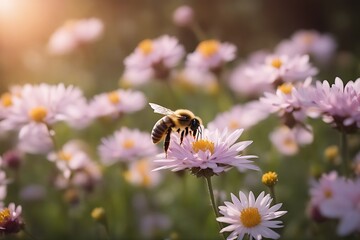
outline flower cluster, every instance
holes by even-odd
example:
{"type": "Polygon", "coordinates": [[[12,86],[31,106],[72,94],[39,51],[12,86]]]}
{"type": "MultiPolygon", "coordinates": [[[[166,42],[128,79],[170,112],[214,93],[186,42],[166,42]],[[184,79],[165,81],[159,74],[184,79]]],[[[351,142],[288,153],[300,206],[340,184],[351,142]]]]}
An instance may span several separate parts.
{"type": "Polygon", "coordinates": [[[319,180],[314,182],[310,191],[311,199],[310,203],[311,215],[315,220],[336,219],[339,220],[337,231],[338,236],[346,236],[360,231],[360,214],[359,210],[360,188],[360,178],[353,179],[349,179],[339,176],[335,171],[327,174],[323,174],[319,180]]]}

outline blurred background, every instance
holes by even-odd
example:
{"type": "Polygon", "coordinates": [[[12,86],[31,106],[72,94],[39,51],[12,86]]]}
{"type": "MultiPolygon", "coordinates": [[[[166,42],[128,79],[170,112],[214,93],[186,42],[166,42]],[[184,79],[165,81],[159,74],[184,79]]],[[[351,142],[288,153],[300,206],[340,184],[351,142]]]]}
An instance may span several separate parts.
{"type": "MultiPolygon", "coordinates": [[[[349,60],[357,59],[360,51],[358,42],[360,22],[358,20],[359,3],[355,0],[343,1],[314,1],[308,0],[291,2],[284,0],[265,1],[261,0],[244,1],[228,0],[219,1],[213,0],[178,1],[153,0],[143,1],[106,1],[88,0],[84,1],[0,0],[0,65],[1,83],[0,88],[4,89],[8,83],[41,82],[46,81],[78,84],[91,92],[96,91],[92,86],[95,82],[99,82],[102,89],[96,88],[96,90],[107,90],[114,87],[122,73],[124,58],[129,55],[140,41],[146,38],[154,38],[164,34],[177,36],[188,52],[194,50],[198,42],[193,33],[187,29],[174,26],[172,19],[172,14],[175,8],[182,4],[190,4],[194,9],[198,22],[209,36],[234,43],[239,49],[238,53],[239,57],[244,57],[249,53],[256,50],[274,47],[280,40],[287,38],[298,29],[312,29],[332,34],[336,39],[339,51],[344,53],[349,60]],[[105,24],[104,33],[100,40],[95,43],[91,50],[84,53],[91,56],[82,56],[77,52],[66,57],[48,56],[46,49],[46,45],[52,33],[68,19],[77,19],[98,16],[105,24]]],[[[354,74],[359,68],[355,63],[351,71],[339,69],[338,75],[354,74]]]]}
{"type": "MultiPolygon", "coordinates": [[[[117,88],[124,69],[123,61],[143,39],[153,39],[165,34],[176,36],[188,53],[193,51],[199,42],[192,30],[175,26],[172,20],[172,14],[179,5],[187,4],[193,8],[199,25],[208,37],[234,43],[238,48],[236,63],[240,61],[256,50],[273,48],[278,43],[300,29],[308,29],[331,34],[337,42],[337,53],[331,64],[323,68],[318,75],[318,79],[334,80],[337,75],[346,80],[358,78],[360,69],[360,23],[359,19],[360,3],[355,0],[340,1],[310,0],[295,1],[281,0],[198,0],[186,1],[164,0],[14,0],[0,0],[0,93],[5,92],[11,85],[29,83],[59,83],[72,84],[81,88],[87,97],[117,88]],[[97,17],[104,22],[104,31],[101,37],[91,45],[61,56],[49,54],[46,48],[52,33],[69,19],[79,19],[97,17]]],[[[111,235],[108,239],[219,239],[217,226],[212,213],[209,209],[207,192],[203,180],[189,175],[183,180],[174,175],[167,176],[169,180],[153,191],[124,186],[118,169],[106,169],[102,184],[89,196],[83,197],[84,204],[74,207],[67,201],[71,193],[64,194],[46,185],[45,197],[40,201],[32,202],[23,201],[19,195],[20,187],[28,183],[42,184],[51,178],[50,163],[36,155],[31,155],[20,173],[10,173],[17,181],[8,188],[8,199],[23,205],[25,222],[36,239],[106,239],[104,232],[89,216],[93,207],[102,206],[106,208],[111,235]],[[169,218],[164,218],[160,215],[151,215],[147,221],[158,225],[160,230],[147,235],[139,232],[139,220],[146,218],[141,209],[132,213],[135,204],[146,209],[157,209],[169,218]],[[17,179],[16,174],[22,175],[17,179]]],[[[320,164],[325,146],[337,143],[337,133],[320,123],[313,123],[318,127],[314,144],[305,148],[297,157],[283,158],[272,150],[268,138],[269,129],[276,125],[274,118],[265,123],[261,124],[244,135],[243,140],[257,138],[249,151],[266,160],[259,165],[263,171],[276,170],[284,181],[279,182],[280,201],[284,201],[284,209],[289,212],[282,218],[285,224],[281,239],[314,239],[311,233],[320,232],[335,225],[313,225],[306,216],[306,206],[308,199],[308,175],[325,170],[320,164]]],[[[152,109],[147,109],[110,126],[92,126],[89,131],[73,132],[60,126],[59,141],[65,142],[75,136],[87,140],[96,156],[96,145],[101,137],[108,135],[121,126],[135,127],[149,132],[159,116],[152,113],[152,109]]],[[[224,191],[228,200],[230,192],[237,193],[241,188],[258,192],[266,189],[258,183],[262,173],[253,172],[239,176],[238,172],[234,171],[216,180],[215,186],[224,191]]],[[[210,104],[204,107],[197,96],[188,95],[182,102],[190,109],[202,116],[205,123],[213,119],[219,110],[227,110],[231,104],[227,101],[218,108],[212,108],[210,104]]],[[[154,85],[143,89],[149,101],[160,102],[169,107],[180,107],[154,85]]],[[[332,233],[320,235],[316,239],[338,239],[332,233]]],[[[0,149],[4,152],[8,143],[6,139],[2,139],[0,149]]],[[[32,239],[27,235],[18,235],[12,239],[32,239]]]]}

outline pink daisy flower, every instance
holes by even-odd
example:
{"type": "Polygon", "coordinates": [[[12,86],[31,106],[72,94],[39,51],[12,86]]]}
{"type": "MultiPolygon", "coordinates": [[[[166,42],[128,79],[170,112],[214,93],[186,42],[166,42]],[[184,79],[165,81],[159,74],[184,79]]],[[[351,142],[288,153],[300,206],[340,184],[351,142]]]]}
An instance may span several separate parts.
{"type": "Polygon", "coordinates": [[[226,42],[222,43],[215,39],[211,39],[200,42],[195,51],[187,56],[186,63],[186,67],[200,69],[198,70],[218,72],[222,67],[226,63],[231,61],[235,59],[236,55],[236,51],[237,49],[235,45],[226,42]]]}
{"type": "Polygon", "coordinates": [[[89,115],[93,118],[107,117],[116,118],[124,114],[135,112],[140,110],[145,107],[146,101],[146,97],[142,92],[130,90],[119,89],[114,91],[97,95],[90,101],[89,106],[89,115]]]}
{"type": "Polygon", "coordinates": [[[158,150],[156,146],[152,143],[150,133],[142,132],[136,129],[132,130],[124,127],[119,130],[115,132],[112,136],[101,139],[101,143],[98,149],[102,162],[106,165],[110,165],[119,162],[128,162],[146,157],[153,156],[157,154],[158,150]]]}
{"type": "Polygon", "coordinates": [[[66,54],[71,52],[80,46],[87,43],[93,42],[99,38],[102,35],[104,26],[102,21],[97,18],[90,18],[88,19],[72,20],[68,21],[62,26],[54,32],[50,38],[48,45],[48,51],[53,54],[66,54]]]}
{"type": "Polygon", "coordinates": [[[128,86],[139,85],[147,83],[150,79],[154,78],[165,79],[169,77],[171,70],[179,64],[180,60],[184,57],[185,53],[184,47],[179,43],[177,38],[165,35],[155,39],[146,39],[139,43],[133,53],[124,59],[125,71],[122,80],[123,84],[128,86]]]}
{"type": "Polygon", "coordinates": [[[216,130],[211,131],[206,129],[204,129],[202,139],[197,140],[189,136],[190,137],[185,137],[181,145],[177,134],[172,134],[172,142],[167,153],[167,157],[163,154],[158,155],[158,159],[154,161],[160,165],[156,170],[166,169],[170,169],[173,171],[178,171],[188,169],[195,175],[208,177],[213,175],[217,175],[234,167],[238,168],[238,170],[243,171],[248,169],[259,170],[250,159],[257,158],[257,156],[251,155],[241,155],[242,151],[253,142],[249,141],[236,142],[243,132],[243,129],[238,129],[232,132],[230,132],[226,129],[222,131],[216,130]]]}
{"type": "Polygon", "coordinates": [[[17,233],[23,229],[24,228],[24,224],[22,221],[21,216],[22,208],[23,207],[19,206],[16,207],[14,203],[10,203],[7,207],[1,207],[0,210],[0,234],[4,235],[17,233]]]}
{"type": "Polygon", "coordinates": [[[307,111],[308,115],[312,117],[322,117],[323,121],[342,131],[348,132],[352,132],[360,127],[360,78],[354,81],[350,81],[344,84],[342,80],[337,77],[334,84],[330,85],[328,81],[322,81],[324,82],[317,81],[315,87],[298,90],[298,97],[301,98],[302,104],[308,108],[307,111]]]}

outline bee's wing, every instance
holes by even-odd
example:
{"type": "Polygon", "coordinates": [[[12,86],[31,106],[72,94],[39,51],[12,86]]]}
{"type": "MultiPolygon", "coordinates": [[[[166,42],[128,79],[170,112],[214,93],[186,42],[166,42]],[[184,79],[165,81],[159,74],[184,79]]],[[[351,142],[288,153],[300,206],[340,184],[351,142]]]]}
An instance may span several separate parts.
{"type": "Polygon", "coordinates": [[[167,108],[166,108],[154,103],[149,103],[149,105],[150,105],[153,110],[154,108],[154,112],[157,113],[165,115],[175,115],[175,112],[167,108]]]}

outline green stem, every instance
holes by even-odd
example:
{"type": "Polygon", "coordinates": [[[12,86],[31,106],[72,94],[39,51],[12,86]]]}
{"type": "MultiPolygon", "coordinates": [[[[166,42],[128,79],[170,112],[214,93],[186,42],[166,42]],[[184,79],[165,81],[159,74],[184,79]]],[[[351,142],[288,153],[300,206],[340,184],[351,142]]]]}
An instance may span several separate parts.
{"type": "Polygon", "coordinates": [[[270,194],[273,199],[273,204],[276,204],[276,201],[275,188],[276,187],[273,186],[269,187],[270,191],[270,194]]]}
{"type": "Polygon", "coordinates": [[[193,22],[195,23],[191,24],[191,29],[194,33],[198,40],[201,41],[205,40],[207,38],[206,35],[197,22],[193,22]]]}
{"type": "MultiPolygon", "coordinates": [[[[215,200],[213,190],[211,179],[211,177],[205,177],[206,179],[208,190],[212,207],[216,217],[217,219],[220,216],[218,210],[217,211],[217,206],[215,200]]],[[[220,229],[220,231],[223,227],[221,223],[222,222],[217,221],[218,225],[220,229]]],[[[225,240],[226,238],[226,237],[224,233],[222,233],[222,236],[225,240]]]]}
{"type": "Polygon", "coordinates": [[[344,174],[346,176],[348,176],[348,149],[347,136],[345,131],[341,131],[341,138],[340,142],[341,148],[341,152],[342,162],[344,174]]]}

